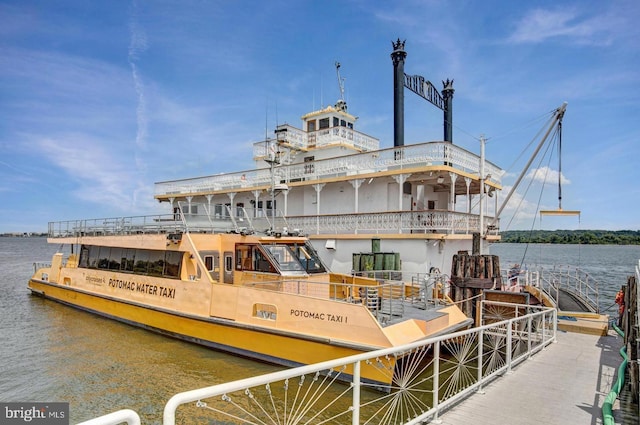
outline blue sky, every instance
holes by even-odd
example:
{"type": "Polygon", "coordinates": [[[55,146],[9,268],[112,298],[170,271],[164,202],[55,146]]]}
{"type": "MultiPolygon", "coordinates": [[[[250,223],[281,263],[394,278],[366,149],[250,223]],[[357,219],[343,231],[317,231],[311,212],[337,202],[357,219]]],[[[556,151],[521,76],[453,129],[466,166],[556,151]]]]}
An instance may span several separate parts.
{"type": "MultiPolygon", "coordinates": [[[[608,1],[278,1],[216,1],[176,0],[140,1],[0,1],[0,165],[0,232],[45,231],[49,221],[164,213],[168,207],[153,200],[154,182],[253,168],[251,143],[262,140],[280,122],[299,126],[302,114],[335,102],[339,95],[334,63],[339,60],[350,112],[359,117],[356,129],[379,138],[383,147],[393,146],[393,98],[391,40],[406,39],[406,74],[420,74],[440,88],[442,79],[454,78],[454,143],[479,154],[479,136],[487,137],[486,158],[509,172],[502,182],[508,188],[527,160],[523,150],[535,137],[548,113],[568,101],[562,141],[563,209],[582,211],[581,217],[535,218],[539,197],[541,209],[558,208],[556,179],[552,179],[540,196],[541,183],[534,181],[521,204],[524,213],[511,218],[523,192],[518,194],[502,216],[502,229],[640,229],[640,197],[638,167],[640,132],[640,3],[636,0],[608,1]]],[[[405,99],[405,144],[442,139],[442,112],[406,90],[405,99]]],[[[556,158],[533,164],[558,172],[556,158]]]]}

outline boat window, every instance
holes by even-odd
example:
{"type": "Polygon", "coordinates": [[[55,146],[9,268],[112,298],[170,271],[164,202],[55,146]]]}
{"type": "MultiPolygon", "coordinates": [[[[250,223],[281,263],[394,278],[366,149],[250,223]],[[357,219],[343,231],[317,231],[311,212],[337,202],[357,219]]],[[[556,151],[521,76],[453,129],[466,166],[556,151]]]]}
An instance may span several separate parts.
{"type": "Polygon", "coordinates": [[[307,132],[314,132],[316,129],[316,122],[315,120],[311,120],[307,122],[307,132]]]}
{"type": "Polygon", "coordinates": [[[204,259],[205,265],[207,269],[207,271],[211,272],[216,271],[218,270],[219,266],[217,263],[218,261],[218,257],[215,257],[211,255],[207,255],[204,259]]]}
{"type": "Polygon", "coordinates": [[[148,262],[149,264],[148,275],[153,276],[161,277],[163,275],[164,265],[164,251],[149,251],[149,258],[148,262]]]}
{"type": "Polygon", "coordinates": [[[319,120],[319,129],[322,129],[329,128],[329,118],[324,118],[319,120]]]}
{"type": "Polygon", "coordinates": [[[340,121],[338,117],[333,117],[333,127],[338,127],[339,125],[340,121]]]}
{"type": "Polygon", "coordinates": [[[80,268],[87,268],[89,267],[90,247],[91,246],[83,245],[82,244],[80,252],[79,265],[80,268]]]}
{"type": "Polygon", "coordinates": [[[164,269],[163,276],[167,277],[176,278],[180,277],[180,268],[182,260],[183,253],[179,251],[165,251],[165,265],[164,269]]]}
{"type": "Polygon", "coordinates": [[[254,271],[256,268],[254,251],[256,247],[255,245],[245,245],[238,244],[236,247],[236,270],[254,271]]]}
{"type": "Polygon", "coordinates": [[[121,266],[120,270],[127,272],[133,272],[135,257],[136,249],[126,248],[122,250],[122,258],[120,266],[121,266]]]}
{"type": "Polygon", "coordinates": [[[274,266],[269,260],[268,258],[263,252],[258,249],[254,250],[255,266],[255,270],[258,271],[268,273],[276,273],[278,272],[274,266]]]}
{"type": "Polygon", "coordinates": [[[214,216],[217,220],[225,215],[224,212],[223,205],[221,204],[215,204],[214,207],[214,216]]]}
{"type": "MultiPolygon", "coordinates": [[[[204,263],[205,267],[207,271],[214,280],[219,281],[220,279],[220,256],[219,252],[213,251],[202,251],[201,253],[204,263]]],[[[198,272],[200,273],[200,268],[198,268],[198,272]]]]}
{"type": "Polygon", "coordinates": [[[110,255],[110,247],[100,247],[97,268],[103,269],[107,269],[108,267],[110,255]]]}
{"type": "Polygon", "coordinates": [[[233,261],[232,263],[233,259],[231,255],[225,255],[225,271],[227,272],[231,272],[233,269],[233,265],[232,267],[233,261]]]}
{"type": "Polygon", "coordinates": [[[112,247],[110,251],[110,254],[108,264],[108,268],[111,270],[120,270],[121,266],[122,254],[122,248],[112,247]]]}
{"type": "Polygon", "coordinates": [[[307,273],[326,273],[327,270],[320,258],[318,254],[310,243],[305,243],[305,245],[294,245],[292,248],[298,257],[301,264],[307,273]]]}
{"type": "Polygon", "coordinates": [[[121,272],[172,278],[180,278],[181,272],[182,260],[184,253],[180,251],[173,251],[153,250],[113,247],[107,247],[83,245],[80,251],[79,267],[94,269],[115,270],[121,272]]]}
{"type": "Polygon", "coordinates": [[[288,245],[265,245],[264,248],[266,248],[277,263],[281,271],[304,271],[304,270],[297,257],[288,245]]]}
{"type": "Polygon", "coordinates": [[[133,268],[134,273],[146,275],[148,271],[148,265],[149,251],[145,250],[137,250],[135,256],[134,270],[133,268]]]}
{"type": "Polygon", "coordinates": [[[81,250],[81,255],[79,263],[79,267],[96,268],[107,268],[109,263],[109,257],[110,249],[109,247],[91,246],[86,246],[84,244],[81,250]]]}

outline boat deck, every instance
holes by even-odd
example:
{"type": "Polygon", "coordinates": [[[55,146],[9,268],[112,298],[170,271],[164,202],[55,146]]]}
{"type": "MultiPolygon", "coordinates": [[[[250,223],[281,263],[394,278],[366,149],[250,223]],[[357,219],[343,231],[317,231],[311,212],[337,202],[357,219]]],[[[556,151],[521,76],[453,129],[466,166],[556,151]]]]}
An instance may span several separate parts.
{"type": "MultiPolygon", "coordinates": [[[[513,369],[511,373],[488,384],[482,393],[477,393],[462,401],[440,416],[441,423],[447,425],[519,423],[519,425],[560,423],[565,424],[602,424],[602,406],[615,380],[618,367],[622,360],[618,351],[624,342],[613,330],[604,336],[558,331],[556,343],[536,354],[528,361],[513,369]]],[[[619,400],[613,406],[615,423],[631,423],[619,409],[619,400]]]]}

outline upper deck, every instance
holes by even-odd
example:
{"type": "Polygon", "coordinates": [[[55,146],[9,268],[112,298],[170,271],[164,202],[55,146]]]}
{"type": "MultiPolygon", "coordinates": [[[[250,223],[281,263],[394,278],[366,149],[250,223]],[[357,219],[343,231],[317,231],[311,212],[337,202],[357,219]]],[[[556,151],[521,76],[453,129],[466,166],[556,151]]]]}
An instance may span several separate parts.
{"type": "MultiPolygon", "coordinates": [[[[383,172],[388,175],[408,173],[427,175],[439,170],[450,171],[472,179],[472,190],[479,185],[480,157],[460,147],[448,142],[427,142],[316,160],[306,161],[302,163],[280,164],[275,170],[275,177],[278,183],[283,183],[292,187],[320,183],[328,181],[345,180],[376,176],[383,172]]],[[[166,201],[180,197],[259,190],[268,190],[272,184],[272,173],[270,168],[255,169],[201,177],[159,182],[155,184],[155,198],[166,201]]],[[[486,183],[500,189],[503,171],[491,162],[485,162],[486,183]]],[[[462,183],[455,193],[465,193],[462,183]]]]}
{"type": "Polygon", "coordinates": [[[285,124],[277,126],[274,138],[254,144],[253,153],[256,169],[155,183],[155,199],[171,204],[173,212],[181,211],[187,220],[216,222],[220,219],[237,217],[243,223],[236,226],[260,229],[297,229],[317,235],[394,234],[416,233],[427,239],[437,234],[446,234],[495,233],[499,219],[493,216],[491,224],[485,223],[482,216],[490,217],[497,209],[497,196],[493,196],[495,206],[482,208],[482,198],[473,198],[481,193],[491,196],[501,189],[502,170],[479,156],[448,141],[435,141],[379,149],[380,140],[355,130],[357,117],[348,113],[344,100],[334,105],[303,115],[301,129],[285,124]],[[254,224],[279,215],[287,220],[282,226],[254,224]]]}

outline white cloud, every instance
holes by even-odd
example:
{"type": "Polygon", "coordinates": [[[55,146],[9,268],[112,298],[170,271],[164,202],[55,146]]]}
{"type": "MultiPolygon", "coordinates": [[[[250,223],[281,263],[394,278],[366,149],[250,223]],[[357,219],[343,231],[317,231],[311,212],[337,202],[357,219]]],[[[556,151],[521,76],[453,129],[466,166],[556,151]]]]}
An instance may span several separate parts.
{"type": "MultiPolygon", "coordinates": [[[[530,170],[526,177],[538,183],[549,184],[557,184],[559,172],[550,168],[545,166],[539,168],[530,170]]],[[[563,175],[562,174],[560,182],[563,185],[568,184],[572,182],[563,175]]]]}
{"type": "Polygon", "coordinates": [[[131,203],[130,193],[136,177],[126,165],[122,158],[114,158],[109,150],[104,148],[104,141],[92,140],[85,134],[70,134],[65,137],[39,139],[34,141],[42,153],[46,157],[56,166],[62,169],[72,180],[77,188],[73,191],[78,198],[100,204],[108,205],[113,208],[124,209],[130,207],[131,203]]]}
{"type": "Polygon", "coordinates": [[[513,43],[538,43],[553,39],[562,39],[572,43],[603,46],[610,45],[623,25],[624,17],[619,16],[615,6],[611,11],[591,11],[595,16],[583,16],[583,8],[566,8],[546,9],[538,9],[530,10],[517,24],[515,30],[507,40],[513,43]]]}

